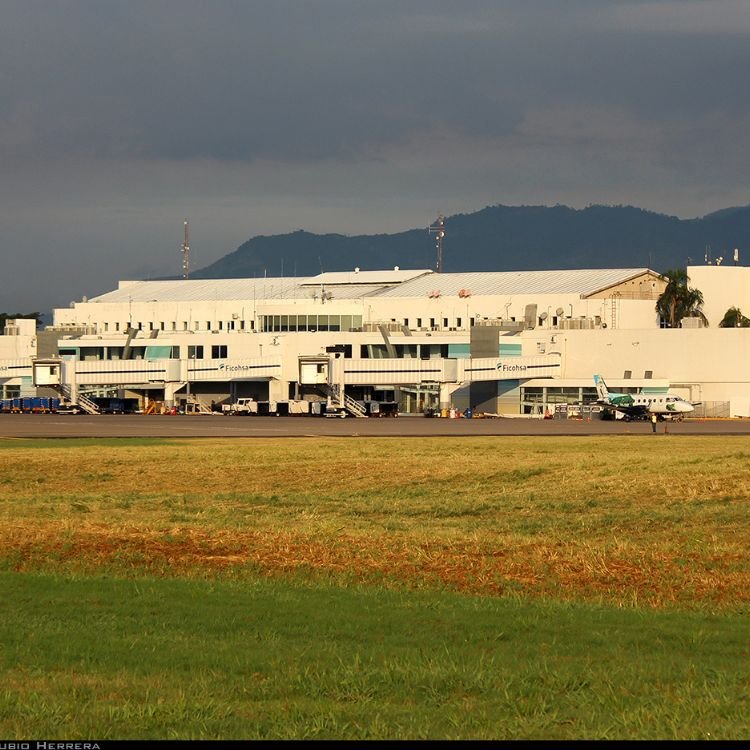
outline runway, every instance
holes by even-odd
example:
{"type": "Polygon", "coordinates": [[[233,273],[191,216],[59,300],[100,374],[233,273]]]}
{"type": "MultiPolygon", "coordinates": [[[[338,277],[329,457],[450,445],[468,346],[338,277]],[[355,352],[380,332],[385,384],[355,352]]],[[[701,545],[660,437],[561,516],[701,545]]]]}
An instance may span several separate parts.
{"type": "MultiPolygon", "coordinates": [[[[137,415],[109,415],[1,414],[0,419],[0,439],[79,438],[126,438],[130,437],[189,438],[332,437],[418,437],[521,436],[647,435],[653,432],[649,422],[561,420],[510,418],[476,419],[450,419],[417,417],[371,418],[276,417],[204,415],[189,416],[137,415]]],[[[695,419],[682,422],[658,422],[657,435],[750,435],[750,419],[707,420],[695,419]]]]}

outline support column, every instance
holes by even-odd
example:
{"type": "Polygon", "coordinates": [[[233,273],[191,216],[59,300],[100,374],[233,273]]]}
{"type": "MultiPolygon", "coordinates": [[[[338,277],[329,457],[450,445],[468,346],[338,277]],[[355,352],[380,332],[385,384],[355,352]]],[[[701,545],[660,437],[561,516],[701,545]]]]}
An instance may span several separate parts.
{"type": "Polygon", "coordinates": [[[78,389],[76,373],[76,360],[63,358],[62,365],[62,383],[68,386],[68,392],[71,403],[77,403],[78,397],[78,389]]]}
{"type": "MultiPolygon", "coordinates": [[[[500,329],[495,326],[473,326],[470,333],[470,358],[497,358],[499,354],[499,337],[500,329]]],[[[494,413],[498,411],[498,381],[479,381],[470,383],[469,391],[470,405],[472,409],[494,413]]]]}
{"type": "Polygon", "coordinates": [[[171,406],[175,405],[176,399],[176,393],[184,384],[177,382],[165,382],[164,395],[164,401],[166,406],[171,406]]]}
{"type": "Polygon", "coordinates": [[[270,379],[269,384],[268,394],[269,401],[286,401],[288,392],[288,381],[284,381],[275,379],[270,379]]]}
{"type": "Polygon", "coordinates": [[[440,385],[439,398],[441,410],[450,408],[452,404],[452,394],[462,386],[457,383],[441,383],[440,385]]]}

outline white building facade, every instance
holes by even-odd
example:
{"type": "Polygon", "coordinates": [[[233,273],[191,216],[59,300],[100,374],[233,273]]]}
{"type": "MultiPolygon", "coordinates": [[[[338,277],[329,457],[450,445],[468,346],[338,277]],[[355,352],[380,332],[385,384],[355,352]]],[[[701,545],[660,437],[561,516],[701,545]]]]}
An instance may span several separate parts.
{"type": "Polygon", "coordinates": [[[63,379],[78,393],[130,396],[169,407],[190,400],[217,406],[243,397],[272,402],[317,402],[335,395],[365,402],[396,403],[401,413],[437,408],[476,406],[493,413],[528,414],[555,403],[593,399],[593,373],[601,373],[613,387],[672,389],[694,401],[725,403],[732,417],[750,413],[750,338],[748,329],[718,329],[715,310],[743,304],[750,286],[747,268],[710,266],[689,269],[691,284],[703,290],[710,328],[663,330],[654,307],[666,281],[650,269],[632,269],[446,274],[426,270],[356,271],[299,278],[151,281],[124,281],[113,291],[54,312],[54,324],[44,335],[55,337],[55,352],[34,350],[34,332],[0,337],[0,397],[30,387],[32,360],[52,356],[65,363],[63,379]],[[10,367],[29,367],[29,372],[10,373],[10,367]]]}

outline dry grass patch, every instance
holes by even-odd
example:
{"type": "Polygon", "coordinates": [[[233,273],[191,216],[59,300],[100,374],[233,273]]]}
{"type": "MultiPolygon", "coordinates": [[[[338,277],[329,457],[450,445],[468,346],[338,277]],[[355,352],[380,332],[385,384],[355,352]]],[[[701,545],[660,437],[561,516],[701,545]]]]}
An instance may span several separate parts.
{"type": "Polygon", "coordinates": [[[750,564],[745,561],[750,535],[745,510],[750,492],[742,437],[515,438],[437,439],[191,441],[161,446],[76,447],[75,441],[43,450],[7,447],[1,452],[5,468],[0,484],[0,556],[16,570],[107,567],[126,572],[144,568],[167,576],[250,570],[273,575],[298,571],[417,586],[440,585],[465,591],[499,594],[512,592],[658,606],[700,604],[736,606],[748,600],[750,564]]]}

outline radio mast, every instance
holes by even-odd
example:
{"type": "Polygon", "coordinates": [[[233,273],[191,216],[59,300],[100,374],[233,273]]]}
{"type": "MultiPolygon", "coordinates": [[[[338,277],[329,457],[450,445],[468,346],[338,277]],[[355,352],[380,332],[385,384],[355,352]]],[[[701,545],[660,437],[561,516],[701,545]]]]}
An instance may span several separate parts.
{"type": "Polygon", "coordinates": [[[441,211],[434,225],[428,226],[428,233],[436,233],[436,241],[437,257],[436,268],[438,273],[442,273],[442,251],[443,239],[445,235],[445,230],[444,217],[441,211]]]}
{"type": "Polygon", "coordinates": [[[182,275],[184,279],[188,279],[190,270],[190,257],[189,234],[189,223],[186,218],[184,221],[184,238],[181,249],[182,255],[182,275]]]}

